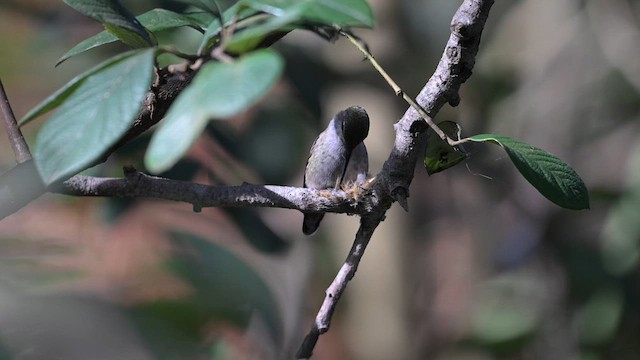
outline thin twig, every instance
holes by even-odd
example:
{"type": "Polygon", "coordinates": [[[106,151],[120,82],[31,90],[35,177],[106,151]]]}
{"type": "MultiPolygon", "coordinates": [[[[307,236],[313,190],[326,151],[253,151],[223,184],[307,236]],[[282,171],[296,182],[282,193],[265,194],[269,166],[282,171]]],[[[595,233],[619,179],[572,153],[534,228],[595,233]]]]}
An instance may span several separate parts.
{"type": "Polygon", "coordinates": [[[327,288],[325,298],[323,303],[308,334],[307,334],[296,355],[298,359],[307,359],[311,357],[316,344],[320,336],[329,330],[332,317],[338,302],[346,288],[349,281],[354,277],[365,250],[372,236],[374,231],[382,220],[383,215],[379,214],[373,214],[361,218],[361,224],[351,249],[344,263],[329,287],[327,288]]]}
{"type": "Polygon", "coordinates": [[[31,153],[21,131],[18,126],[7,96],[1,81],[0,79],[0,107],[3,114],[5,127],[8,137],[16,159],[17,163],[21,164],[32,159],[31,153]]]}
{"type": "Polygon", "coordinates": [[[433,121],[433,120],[428,114],[425,109],[418,104],[408,95],[403,91],[397,83],[393,80],[379,63],[375,59],[371,53],[356,39],[348,32],[338,28],[340,34],[348,38],[352,44],[353,44],[363,53],[365,57],[385,80],[397,96],[401,96],[409,105],[415,109],[439,137],[444,141],[450,144],[454,141],[447,136],[433,121]]]}

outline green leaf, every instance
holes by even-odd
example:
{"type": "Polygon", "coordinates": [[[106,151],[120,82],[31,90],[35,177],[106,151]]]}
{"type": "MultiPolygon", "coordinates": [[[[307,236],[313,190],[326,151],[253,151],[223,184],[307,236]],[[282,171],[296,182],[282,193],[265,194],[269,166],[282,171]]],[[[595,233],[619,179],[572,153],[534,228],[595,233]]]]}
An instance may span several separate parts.
{"type": "Polygon", "coordinates": [[[136,48],[154,46],[157,42],[152,38],[150,33],[140,23],[133,15],[116,0],[64,0],[64,2],[79,12],[103,24],[108,31],[112,33],[128,45],[136,48]]]}
{"type": "Polygon", "coordinates": [[[330,26],[336,25],[346,27],[374,27],[374,21],[371,8],[365,0],[244,0],[243,3],[262,11],[278,16],[283,16],[289,12],[294,12],[300,15],[300,20],[304,20],[330,26]]]}
{"type": "MultiPolygon", "coordinates": [[[[468,154],[459,146],[452,147],[444,141],[432,130],[428,128],[427,137],[427,145],[425,150],[424,165],[429,175],[445,170],[461,162],[467,158],[468,154]]],[[[437,126],[450,138],[459,140],[461,132],[460,126],[456,123],[451,121],[442,121],[437,126]]]]}
{"type": "Polygon", "coordinates": [[[225,314],[227,318],[235,318],[237,323],[246,324],[251,317],[257,313],[265,323],[274,342],[278,345],[282,338],[282,322],[277,302],[268,285],[251,264],[232,252],[212,242],[189,233],[175,231],[170,234],[172,240],[176,245],[185,250],[178,253],[172,267],[195,289],[197,298],[205,309],[204,313],[214,313],[225,314]]]}
{"type": "MultiPolygon", "coordinates": [[[[106,23],[102,25],[109,32],[114,35],[125,44],[130,47],[136,49],[148,47],[151,45],[146,39],[142,37],[137,33],[125,28],[119,27],[106,23]]],[[[157,40],[153,37],[152,44],[157,44],[157,40]]],[[[148,36],[150,37],[153,35],[149,34],[148,36]]]]}
{"type": "Polygon", "coordinates": [[[249,27],[242,31],[235,32],[233,37],[226,42],[226,47],[227,51],[237,54],[242,54],[256,49],[266,37],[280,31],[288,32],[294,29],[293,24],[300,19],[299,14],[292,12],[288,12],[281,16],[267,16],[267,20],[258,25],[249,27]]]}
{"type": "Polygon", "coordinates": [[[600,242],[603,265],[608,272],[617,277],[622,277],[638,269],[640,264],[640,222],[637,221],[640,217],[640,142],[636,142],[626,162],[627,170],[625,176],[626,187],[617,200],[609,206],[600,242]]]}
{"type": "MultiPolygon", "coordinates": [[[[237,22],[239,23],[248,18],[257,14],[258,10],[241,6],[243,3],[236,3],[225,11],[222,16],[225,26],[230,25],[234,18],[237,17],[237,22]]],[[[206,50],[210,48],[218,37],[221,31],[220,23],[218,19],[213,19],[208,27],[207,27],[200,45],[199,44],[198,54],[202,56],[206,50]]]]}
{"type": "MultiPolygon", "coordinates": [[[[331,26],[336,25],[347,27],[372,27],[374,23],[372,12],[365,0],[356,0],[343,1],[335,0],[270,0],[266,1],[246,0],[235,4],[225,12],[224,17],[226,23],[238,10],[240,13],[233,36],[226,44],[227,50],[233,53],[242,54],[254,49],[269,35],[278,31],[289,31],[297,27],[311,23],[331,26]],[[262,11],[272,15],[267,17],[262,14],[255,15],[257,11],[262,11]]],[[[213,22],[206,32],[198,52],[201,54],[212,45],[214,40],[220,34],[220,27],[218,22],[213,22]]]]}
{"type": "Polygon", "coordinates": [[[97,47],[114,42],[118,40],[116,36],[107,31],[103,31],[89,38],[84,40],[76,45],[68,51],[56,62],[55,66],[57,66],[68,59],[79,54],[97,47]]]}
{"type": "Polygon", "coordinates": [[[120,54],[108,59],[87,71],[77,76],[70,81],[31,110],[20,120],[19,125],[22,126],[34,119],[55,108],[62,104],[82,83],[89,76],[96,73],[113,64],[133,55],[135,53],[129,52],[120,54]]]}
{"type": "Polygon", "coordinates": [[[148,30],[152,32],[157,32],[186,26],[194,28],[196,30],[203,32],[204,30],[199,18],[207,18],[208,14],[206,16],[194,14],[188,16],[164,9],[156,8],[145,13],[137,17],[140,23],[148,30]]]}
{"type": "Polygon", "coordinates": [[[217,14],[217,10],[218,6],[216,4],[214,0],[175,0],[175,1],[191,5],[194,7],[207,12],[210,14],[217,14]]]}
{"type": "Polygon", "coordinates": [[[516,167],[526,180],[530,183],[545,197],[556,204],[564,208],[577,210],[589,208],[589,198],[587,189],[581,178],[571,167],[555,156],[543,150],[505,136],[492,134],[478,134],[468,139],[475,142],[491,142],[499,145],[505,150],[516,167]]]}
{"type": "Polygon", "coordinates": [[[155,51],[151,49],[140,51],[133,51],[88,76],[79,83],[59,109],[54,113],[38,134],[36,141],[34,156],[36,164],[44,183],[47,185],[75,174],[84,169],[101,156],[126,133],[139,111],[152,80],[155,51]]]}
{"type": "Polygon", "coordinates": [[[607,344],[616,336],[622,317],[624,310],[624,297],[619,288],[599,288],[579,310],[576,315],[575,320],[576,328],[580,342],[584,344],[594,346],[607,344]]]}
{"type": "Polygon", "coordinates": [[[517,273],[505,273],[485,282],[476,289],[474,295],[474,301],[470,309],[469,337],[472,342],[482,346],[485,350],[489,350],[496,354],[498,358],[508,358],[506,355],[526,344],[528,339],[535,335],[542,323],[544,308],[543,297],[539,295],[540,287],[536,280],[531,274],[517,273]]]}
{"type": "MultiPolygon", "coordinates": [[[[254,49],[270,34],[279,31],[289,31],[294,28],[311,23],[331,26],[336,25],[344,27],[373,27],[374,21],[371,9],[365,0],[245,0],[237,3],[226,11],[223,16],[226,26],[237,12],[238,18],[234,35],[226,45],[228,50],[233,53],[242,54],[254,49]],[[263,13],[254,17],[257,11],[273,15],[262,19],[258,19],[258,16],[264,17],[263,13]],[[257,23],[255,20],[265,20],[257,23]]],[[[207,30],[197,53],[202,54],[214,43],[220,32],[220,26],[218,21],[214,21],[207,30]]]]}
{"type": "MultiPolygon", "coordinates": [[[[199,15],[187,16],[163,9],[154,9],[137,17],[138,21],[148,30],[152,32],[157,32],[187,26],[191,27],[199,31],[204,31],[199,20],[203,16],[199,15]]],[[[84,52],[99,46],[117,41],[117,37],[108,31],[104,31],[81,42],[75,46],[66,53],[57,61],[56,66],[73,56],[77,55],[84,52]]]]}
{"type": "Polygon", "coordinates": [[[182,14],[184,16],[194,21],[199,27],[199,31],[203,32],[211,23],[217,17],[208,12],[202,11],[192,11],[194,12],[189,12],[182,14]]]}
{"type": "Polygon", "coordinates": [[[137,333],[141,335],[148,350],[152,352],[152,359],[196,359],[202,356],[206,347],[206,342],[201,341],[202,329],[214,319],[216,314],[210,311],[195,299],[165,299],[161,298],[150,301],[140,302],[127,307],[129,321],[135,325],[137,333]]]}
{"type": "Polygon", "coordinates": [[[265,94],[280,76],[283,66],[283,62],[280,56],[271,50],[265,49],[247,55],[232,63],[210,62],[204,65],[194,79],[191,85],[182,92],[175,101],[152,138],[145,157],[145,164],[150,171],[157,173],[170,169],[188,149],[203,130],[210,119],[217,118],[227,118],[243,111],[265,94]]]}

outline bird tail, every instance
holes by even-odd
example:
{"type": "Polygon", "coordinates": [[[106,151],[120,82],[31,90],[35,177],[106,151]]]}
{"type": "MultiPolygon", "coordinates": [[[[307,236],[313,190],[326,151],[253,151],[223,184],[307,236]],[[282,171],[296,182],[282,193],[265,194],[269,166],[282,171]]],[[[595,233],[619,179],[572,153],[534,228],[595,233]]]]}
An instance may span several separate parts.
{"type": "Polygon", "coordinates": [[[313,235],[317,230],[325,214],[323,213],[319,213],[317,214],[305,214],[304,217],[302,230],[305,235],[313,235]]]}

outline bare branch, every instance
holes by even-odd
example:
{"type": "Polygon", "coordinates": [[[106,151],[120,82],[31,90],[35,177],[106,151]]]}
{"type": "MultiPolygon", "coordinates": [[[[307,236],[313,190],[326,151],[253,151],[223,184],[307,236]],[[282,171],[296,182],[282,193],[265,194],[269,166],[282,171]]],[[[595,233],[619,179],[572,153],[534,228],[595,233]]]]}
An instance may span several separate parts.
{"type": "MultiPolygon", "coordinates": [[[[430,117],[434,118],[440,109],[447,103],[453,106],[458,106],[460,99],[458,92],[462,84],[468,79],[472,72],[481,37],[493,0],[465,0],[454,15],[451,24],[451,34],[444,51],[435,71],[417,97],[417,101],[427,112],[430,117]]],[[[423,132],[427,128],[426,124],[415,109],[410,106],[399,122],[395,124],[396,136],[394,147],[379,176],[386,185],[386,189],[393,199],[401,204],[405,203],[409,193],[409,186],[413,177],[413,172],[418,156],[418,144],[423,141],[423,132]]]]}
{"type": "Polygon", "coordinates": [[[0,79],[0,108],[3,114],[5,127],[10,143],[15,155],[16,161],[20,164],[30,160],[32,157],[28,146],[18,125],[2,83],[0,79]]]}
{"type": "Polygon", "coordinates": [[[77,196],[90,196],[136,198],[151,198],[191,203],[197,209],[207,207],[272,207],[292,209],[307,212],[327,212],[357,214],[366,214],[376,205],[376,198],[374,194],[367,192],[359,196],[357,200],[341,191],[319,190],[304,188],[270,185],[256,185],[245,183],[238,186],[213,186],[152,176],[141,173],[132,168],[125,168],[125,178],[104,178],[85,176],[74,176],[52,191],[63,194],[77,196]]]}
{"type": "Polygon", "coordinates": [[[296,355],[298,359],[306,359],[311,357],[319,336],[323,334],[329,330],[331,319],[335,310],[337,303],[341,297],[349,281],[354,277],[361,259],[374,231],[383,219],[383,214],[368,215],[361,218],[361,224],[351,249],[344,263],[331,284],[326,291],[325,299],[321,307],[309,332],[305,338],[296,355]]]}
{"type": "MultiPolygon", "coordinates": [[[[326,292],[325,300],[310,331],[305,338],[297,354],[299,359],[310,358],[319,336],[328,330],[331,318],[339,299],[347,284],[353,277],[370,238],[373,232],[383,218],[389,208],[395,200],[406,210],[410,184],[413,178],[414,171],[427,125],[414,108],[410,107],[399,122],[394,125],[396,136],[394,147],[381,172],[377,176],[372,191],[380,196],[377,207],[373,208],[370,215],[363,216],[360,228],[348,257],[332,283],[326,292]]],[[[418,96],[417,101],[432,119],[447,102],[453,106],[457,106],[460,100],[458,93],[460,87],[471,75],[479,45],[482,31],[494,0],[465,0],[454,15],[451,25],[452,32],[436,70],[418,96]]]]}

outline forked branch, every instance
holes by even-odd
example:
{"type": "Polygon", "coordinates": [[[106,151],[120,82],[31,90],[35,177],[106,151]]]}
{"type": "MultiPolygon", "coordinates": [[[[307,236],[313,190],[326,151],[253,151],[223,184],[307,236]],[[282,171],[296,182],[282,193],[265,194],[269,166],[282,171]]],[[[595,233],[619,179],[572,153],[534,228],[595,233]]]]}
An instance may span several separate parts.
{"type": "MultiPolygon", "coordinates": [[[[394,146],[380,173],[376,177],[372,190],[379,201],[377,207],[373,209],[371,214],[364,216],[350,253],[341,269],[327,291],[327,295],[312,327],[299,349],[297,354],[299,359],[310,358],[319,336],[327,331],[336,305],[349,280],[353,277],[371,236],[393,201],[398,201],[406,211],[410,184],[412,180],[416,162],[419,157],[420,142],[424,140],[424,133],[427,124],[423,119],[431,120],[446,103],[457,106],[460,100],[458,93],[460,87],[469,77],[473,68],[481,37],[493,0],[465,0],[456,12],[451,23],[451,34],[436,70],[418,96],[416,102],[419,106],[409,108],[399,122],[395,124],[396,138],[394,146]]],[[[399,87],[392,85],[396,94],[403,95],[399,87]]],[[[380,71],[375,60],[371,63],[380,71]]],[[[360,49],[359,42],[354,42],[360,49]]],[[[391,77],[385,76],[387,80],[391,77]]],[[[445,135],[444,140],[448,141],[445,135]]]]}

